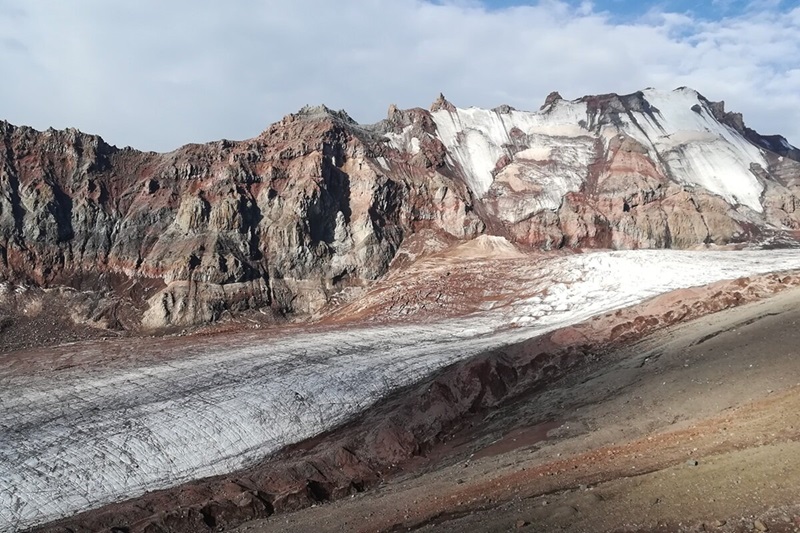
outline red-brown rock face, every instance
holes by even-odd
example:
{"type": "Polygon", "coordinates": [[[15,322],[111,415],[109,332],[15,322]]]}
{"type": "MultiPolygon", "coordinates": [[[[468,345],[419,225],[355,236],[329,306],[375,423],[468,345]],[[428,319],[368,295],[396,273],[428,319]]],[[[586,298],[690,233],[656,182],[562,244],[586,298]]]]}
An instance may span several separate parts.
{"type": "Polygon", "coordinates": [[[3,280],[46,287],[62,285],[102,292],[117,292],[133,298],[143,313],[142,322],[145,327],[194,324],[216,320],[223,312],[268,306],[279,312],[313,312],[340,288],[376,279],[385,272],[405,234],[431,224],[460,238],[475,236],[483,227],[464,197],[462,185],[434,170],[404,162],[396,164],[396,172],[386,172],[374,160],[387,151],[384,138],[324,109],[307,109],[274,125],[257,138],[242,142],[222,141],[206,145],[189,145],[165,155],[111,147],[98,138],[74,130],[38,132],[29,128],[0,124],[3,151],[0,157],[0,271],[3,280]]]}
{"type": "MultiPolygon", "coordinates": [[[[166,155],[111,147],[99,138],[73,130],[41,132],[0,122],[0,280],[43,287],[66,286],[123,299],[139,318],[121,326],[153,328],[210,322],[229,312],[268,307],[277,313],[313,313],[344,287],[361,286],[384,275],[405,237],[423,228],[466,240],[486,231],[535,247],[681,247],[744,240],[761,229],[800,228],[800,152],[779,137],[763,137],[744,127],[741,117],[687,89],[671,93],[645,92],[627,96],[605,95],[568,102],[553,94],[539,112],[526,113],[504,106],[492,110],[458,109],[441,96],[430,110],[391,108],[387,120],[372,126],[359,126],[344,113],[309,107],[276,123],[255,139],[186,146],[166,155]]],[[[100,304],[92,309],[94,315],[114,312],[100,304]]]]}

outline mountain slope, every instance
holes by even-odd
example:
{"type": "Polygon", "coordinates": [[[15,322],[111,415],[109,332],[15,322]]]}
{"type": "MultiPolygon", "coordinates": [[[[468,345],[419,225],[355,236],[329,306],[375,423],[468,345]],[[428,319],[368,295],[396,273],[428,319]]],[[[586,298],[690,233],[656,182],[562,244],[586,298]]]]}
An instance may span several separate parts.
{"type": "Polygon", "coordinates": [[[165,155],[111,147],[99,138],[73,130],[41,132],[0,122],[0,279],[15,286],[70,287],[86,292],[74,319],[105,327],[132,329],[199,324],[250,309],[272,308],[274,315],[315,313],[344,289],[365,287],[387,272],[400,246],[410,236],[426,228],[460,241],[485,233],[501,235],[518,244],[542,248],[687,248],[702,244],[752,241],[769,232],[800,228],[800,167],[797,150],[780,137],[764,137],[745,127],[740,116],[684,87],[672,92],[648,90],[630,95],[600,95],[566,101],[554,92],[538,112],[522,112],[503,106],[492,110],[458,109],[441,97],[430,110],[390,108],[388,119],[371,126],[358,125],[344,113],[317,106],[286,117],[252,140],[186,146],[165,155]]]}
{"type": "Polygon", "coordinates": [[[670,92],[648,90],[624,96],[614,95],[589,96],[567,102],[554,92],[538,112],[521,112],[504,105],[493,110],[456,108],[442,97],[432,106],[433,134],[410,125],[390,137],[398,151],[415,153],[426,135],[444,144],[446,166],[466,182],[474,194],[517,241],[545,247],[594,246],[617,248],[640,247],[686,247],[701,243],[721,243],[748,239],[753,228],[798,228],[797,198],[800,169],[794,149],[782,137],[763,137],[745,128],[740,115],[725,112],[722,103],[713,103],[691,89],[683,88],[670,92]]]}

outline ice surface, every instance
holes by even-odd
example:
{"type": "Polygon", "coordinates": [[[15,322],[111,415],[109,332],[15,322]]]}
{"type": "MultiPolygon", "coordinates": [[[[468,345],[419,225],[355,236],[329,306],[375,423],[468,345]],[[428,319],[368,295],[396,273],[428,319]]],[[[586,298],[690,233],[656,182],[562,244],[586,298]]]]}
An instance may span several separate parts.
{"type": "Polygon", "coordinates": [[[501,183],[516,194],[507,195],[504,188],[495,187],[497,209],[494,214],[503,220],[513,223],[526,219],[533,213],[546,209],[557,210],[561,204],[563,196],[570,192],[578,191],[585,181],[588,168],[596,154],[594,140],[587,136],[555,138],[540,133],[530,133],[527,141],[533,146],[516,154],[513,162],[495,175],[495,183],[501,183]],[[531,155],[542,156],[547,153],[545,161],[533,159],[531,155]]]}
{"type": "Polygon", "coordinates": [[[523,150],[516,154],[517,159],[537,161],[546,161],[550,159],[553,151],[552,147],[546,146],[534,146],[534,147],[523,150]]]}
{"type": "Polygon", "coordinates": [[[70,368],[44,373],[15,371],[11,364],[0,360],[0,532],[20,530],[108,503],[206,476],[222,474],[254,463],[272,451],[332,428],[394,390],[417,381],[444,366],[496,346],[519,341],[670,290],[758,273],[800,268],[800,250],[719,252],[696,252],[661,250],[589,253],[555,258],[543,267],[542,296],[459,319],[447,319],[433,324],[346,328],[306,332],[301,335],[224,337],[224,342],[188,340],[183,355],[161,362],[120,363],[114,367],[70,368]]]}

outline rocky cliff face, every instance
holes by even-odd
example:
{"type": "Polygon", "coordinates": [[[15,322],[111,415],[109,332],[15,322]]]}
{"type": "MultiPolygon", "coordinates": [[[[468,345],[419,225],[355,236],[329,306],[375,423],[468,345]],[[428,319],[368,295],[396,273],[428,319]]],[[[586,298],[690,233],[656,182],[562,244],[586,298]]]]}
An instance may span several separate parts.
{"type": "Polygon", "coordinates": [[[97,325],[130,329],[188,325],[214,321],[227,312],[270,308],[276,314],[316,312],[343,288],[363,286],[385,274],[405,238],[423,228],[467,240],[485,232],[501,234],[518,243],[543,248],[574,247],[684,247],[749,239],[761,230],[800,228],[800,152],[780,137],[764,137],[745,127],[742,117],[686,88],[668,94],[650,90],[626,96],[606,95],[566,101],[554,92],[539,112],[521,112],[505,106],[490,110],[457,108],[440,96],[430,110],[390,108],[387,119],[371,127],[358,125],[343,112],[308,107],[274,124],[255,139],[186,146],[165,155],[111,147],[100,138],[73,130],[41,132],[0,122],[0,278],[9,284],[73,288],[97,296],[81,309],[97,325]]]}
{"type": "MultiPolygon", "coordinates": [[[[288,116],[253,140],[187,146],[166,155],[110,147],[99,138],[71,130],[42,132],[1,123],[0,188],[0,274],[5,282],[46,287],[63,285],[125,297],[140,312],[143,327],[196,324],[215,320],[225,312],[268,307],[279,313],[310,313],[321,307],[336,290],[374,280],[385,273],[404,236],[420,227],[434,226],[459,238],[475,236],[484,228],[462,183],[431,170],[408,165],[388,174],[378,163],[387,150],[384,136],[354,124],[347,116],[322,108],[309,108],[288,116]]],[[[137,320],[116,323],[118,300],[108,298],[91,312],[111,326],[138,327],[137,320]]]]}

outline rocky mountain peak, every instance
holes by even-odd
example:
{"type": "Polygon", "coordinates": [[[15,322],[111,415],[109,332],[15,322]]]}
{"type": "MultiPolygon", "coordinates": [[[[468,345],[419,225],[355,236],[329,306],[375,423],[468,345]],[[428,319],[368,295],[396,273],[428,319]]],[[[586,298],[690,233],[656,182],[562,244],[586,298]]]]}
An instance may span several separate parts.
{"type": "Polygon", "coordinates": [[[561,94],[557,91],[552,91],[546,98],[544,104],[540,107],[540,111],[550,107],[559,101],[563,100],[561,94]]]}
{"type": "Polygon", "coordinates": [[[436,100],[433,103],[430,108],[430,112],[434,113],[441,110],[446,110],[452,112],[456,112],[456,107],[452,103],[448,101],[442,93],[440,93],[436,100]]]}
{"type": "Polygon", "coordinates": [[[314,119],[324,117],[331,117],[349,124],[358,124],[345,110],[333,110],[323,104],[319,105],[307,105],[301,108],[294,116],[302,118],[309,118],[314,119]]]}
{"type": "Polygon", "coordinates": [[[508,114],[516,110],[515,108],[507,104],[503,104],[501,105],[496,107],[491,110],[499,114],[508,114]]]}
{"type": "Polygon", "coordinates": [[[742,114],[737,112],[730,112],[725,110],[725,101],[719,101],[715,102],[702,98],[707,104],[711,112],[716,120],[731,127],[740,133],[744,133],[746,128],[742,114]]]}

